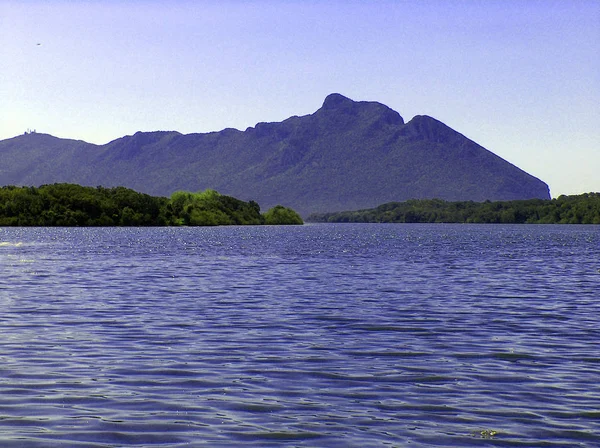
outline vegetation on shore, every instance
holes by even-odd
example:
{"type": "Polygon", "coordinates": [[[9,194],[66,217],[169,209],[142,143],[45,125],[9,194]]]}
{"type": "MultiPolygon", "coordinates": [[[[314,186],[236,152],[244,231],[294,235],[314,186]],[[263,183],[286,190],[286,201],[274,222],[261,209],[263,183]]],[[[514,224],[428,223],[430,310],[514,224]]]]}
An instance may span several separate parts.
{"type": "Polygon", "coordinates": [[[286,207],[276,206],[261,215],[259,205],[253,201],[247,202],[209,190],[198,193],[176,191],[170,198],[150,196],[124,187],[107,188],[103,187],[86,187],[74,184],[61,183],[36,187],[26,187],[6,186],[0,188],[0,226],[191,226],[289,224],[303,224],[302,220],[296,212],[286,207]]]}
{"type": "Polygon", "coordinates": [[[363,210],[313,214],[308,217],[306,221],[317,222],[430,223],[501,223],[512,224],[516,223],[541,224],[600,224],[600,193],[586,193],[581,195],[561,196],[556,199],[546,200],[538,199],[490,202],[475,202],[471,201],[449,202],[437,199],[415,200],[388,203],[372,209],[363,210]]]}

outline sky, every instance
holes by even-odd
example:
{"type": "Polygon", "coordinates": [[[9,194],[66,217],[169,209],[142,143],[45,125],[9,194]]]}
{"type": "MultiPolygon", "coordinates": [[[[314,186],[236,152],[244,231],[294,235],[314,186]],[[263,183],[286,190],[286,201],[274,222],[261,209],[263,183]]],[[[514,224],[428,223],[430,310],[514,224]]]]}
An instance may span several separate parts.
{"type": "Polygon", "coordinates": [[[416,115],[431,115],[508,161],[549,184],[552,196],[600,191],[600,0],[311,0],[131,1],[0,0],[0,139],[12,138],[29,130],[100,144],[140,131],[173,130],[186,133],[218,131],[230,127],[242,130],[259,122],[278,121],[315,112],[329,93],[337,92],[357,101],[378,101],[399,112],[406,122],[416,115]]]}

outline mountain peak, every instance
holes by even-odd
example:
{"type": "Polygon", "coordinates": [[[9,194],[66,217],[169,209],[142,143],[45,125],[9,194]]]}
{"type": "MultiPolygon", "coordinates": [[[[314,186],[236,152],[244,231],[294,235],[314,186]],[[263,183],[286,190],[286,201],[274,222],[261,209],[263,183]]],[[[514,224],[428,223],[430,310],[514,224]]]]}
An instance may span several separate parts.
{"type": "Polygon", "coordinates": [[[292,207],[301,214],[371,208],[384,203],[415,198],[436,198],[455,201],[507,200],[537,198],[549,199],[548,186],[433,118],[419,115],[406,124],[398,113],[382,103],[371,101],[354,101],[336,92],[326,97],[322,108],[309,115],[291,118],[278,123],[260,123],[246,131],[224,131],[205,134],[182,135],[176,132],[137,133],[99,146],[34,134],[0,142],[0,153],[4,162],[0,168],[0,185],[38,185],[62,182],[109,186],[121,185],[148,194],[167,196],[178,190],[199,191],[210,188],[244,200],[254,200],[267,208],[280,204],[292,207]]]}
{"type": "Polygon", "coordinates": [[[336,109],[343,105],[350,104],[354,104],[354,101],[338,93],[332,93],[325,98],[322,108],[326,110],[336,109]]]}

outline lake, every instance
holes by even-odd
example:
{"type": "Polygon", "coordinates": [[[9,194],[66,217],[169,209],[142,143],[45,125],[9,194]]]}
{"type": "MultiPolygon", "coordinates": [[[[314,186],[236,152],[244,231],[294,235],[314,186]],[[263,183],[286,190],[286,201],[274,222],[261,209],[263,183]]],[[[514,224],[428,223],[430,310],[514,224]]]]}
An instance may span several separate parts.
{"type": "Polygon", "coordinates": [[[465,446],[508,447],[587,447],[600,445],[600,226],[524,225],[317,224],[288,227],[148,228],[0,228],[0,447],[234,446],[395,447],[465,446]]]}

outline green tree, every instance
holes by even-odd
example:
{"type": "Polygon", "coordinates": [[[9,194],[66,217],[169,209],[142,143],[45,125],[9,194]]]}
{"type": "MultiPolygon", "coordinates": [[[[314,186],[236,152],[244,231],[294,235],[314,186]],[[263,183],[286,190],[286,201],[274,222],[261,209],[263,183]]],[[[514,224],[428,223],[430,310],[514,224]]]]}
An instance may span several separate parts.
{"type": "Polygon", "coordinates": [[[267,211],[264,215],[264,220],[265,224],[270,225],[299,225],[303,224],[303,221],[299,214],[292,209],[277,205],[267,211]]]}

